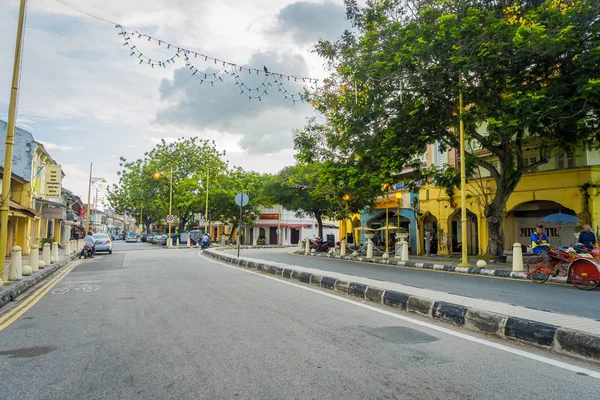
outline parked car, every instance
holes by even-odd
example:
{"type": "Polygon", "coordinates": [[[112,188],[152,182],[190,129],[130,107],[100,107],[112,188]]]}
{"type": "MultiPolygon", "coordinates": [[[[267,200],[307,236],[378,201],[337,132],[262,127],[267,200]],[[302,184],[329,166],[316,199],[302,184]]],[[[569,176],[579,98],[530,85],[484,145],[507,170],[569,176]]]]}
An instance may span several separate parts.
{"type": "Polygon", "coordinates": [[[129,234],[126,239],[126,243],[137,243],[138,241],[138,236],[132,232],[132,233],[129,234]]]}
{"type": "Polygon", "coordinates": [[[148,243],[152,243],[153,241],[154,235],[152,234],[147,234],[144,241],[148,243]]]}
{"type": "Polygon", "coordinates": [[[112,243],[111,239],[107,234],[101,233],[95,233],[92,235],[95,241],[95,251],[98,252],[107,252],[112,255],[112,243]]]}
{"type": "Polygon", "coordinates": [[[148,234],[143,234],[141,237],[141,242],[146,242],[146,237],[147,239],[148,234]]]}

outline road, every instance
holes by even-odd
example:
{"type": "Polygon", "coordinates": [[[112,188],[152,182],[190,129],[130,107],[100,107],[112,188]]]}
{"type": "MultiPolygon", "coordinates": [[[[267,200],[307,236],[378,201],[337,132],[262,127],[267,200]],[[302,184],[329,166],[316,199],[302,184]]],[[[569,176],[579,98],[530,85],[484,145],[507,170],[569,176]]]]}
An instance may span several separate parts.
{"type": "Polygon", "coordinates": [[[490,345],[510,343],[478,337],[482,343],[458,337],[454,330],[442,331],[437,326],[403,313],[384,314],[382,310],[322,291],[224,265],[202,258],[197,250],[167,250],[145,244],[127,244],[116,242],[114,254],[83,261],[17,319],[0,331],[0,375],[2,379],[1,397],[7,399],[381,399],[597,399],[600,387],[600,367],[552,354],[543,350],[507,344],[528,351],[524,357],[490,345]],[[587,368],[588,374],[547,364],[540,356],[587,368]]]}
{"type": "Polygon", "coordinates": [[[536,284],[521,280],[492,278],[487,276],[470,275],[409,268],[402,268],[389,266],[304,256],[289,254],[294,248],[282,249],[242,250],[241,255],[261,259],[358,276],[379,280],[398,283],[409,286],[434,290],[464,296],[508,303],[514,305],[546,311],[568,314],[600,320],[600,312],[598,308],[600,301],[600,289],[590,292],[581,291],[570,285],[536,284]]]}

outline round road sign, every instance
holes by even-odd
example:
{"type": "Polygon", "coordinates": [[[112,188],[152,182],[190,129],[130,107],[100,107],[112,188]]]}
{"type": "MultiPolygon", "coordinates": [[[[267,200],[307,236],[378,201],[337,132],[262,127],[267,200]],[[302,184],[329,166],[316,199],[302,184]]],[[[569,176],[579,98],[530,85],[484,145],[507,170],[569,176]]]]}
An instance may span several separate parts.
{"type": "Polygon", "coordinates": [[[174,216],[172,215],[167,215],[166,219],[167,223],[172,223],[174,220],[174,216]]]}

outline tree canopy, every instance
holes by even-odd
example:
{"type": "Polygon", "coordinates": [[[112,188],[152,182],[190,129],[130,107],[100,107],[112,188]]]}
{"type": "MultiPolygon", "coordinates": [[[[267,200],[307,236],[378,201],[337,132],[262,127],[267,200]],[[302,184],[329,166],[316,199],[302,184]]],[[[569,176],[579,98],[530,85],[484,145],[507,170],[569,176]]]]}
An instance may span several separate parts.
{"type": "Polygon", "coordinates": [[[547,162],[553,149],[560,148],[567,150],[583,144],[591,145],[599,131],[600,87],[600,29],[599,6],[595,0],[502,1],[458,0],[399,1],[395,0],[370,1],[362,8],[353,0],[346,0],[347,12],[356,33],[346,31],[337,42],[321,41],[316,49],[333,72],[313,100],[313,104],[325,117],[327,123],[310,125],[296,135],[295,143],[302,160],[319,160],[327,164],[345,166],[348,182],[364,184],[366,180],[390,181],[407,166],[415,164],[416,157],[424,153],[427,144],[439,143],[446,148],[458,147],[458,121],[463,118],[468,144],[467,161],[488,171],[496,186],[485,211],[490,235],[489,252],[497,254],[504,250],[502,223],[506,202],[525,172],[547,162]],[[528,162],[524,154],[525,146],[536,147],[536,161],[528,162]],[[459,114],[458,99],[462,90],[466,109],[459,114]]]}

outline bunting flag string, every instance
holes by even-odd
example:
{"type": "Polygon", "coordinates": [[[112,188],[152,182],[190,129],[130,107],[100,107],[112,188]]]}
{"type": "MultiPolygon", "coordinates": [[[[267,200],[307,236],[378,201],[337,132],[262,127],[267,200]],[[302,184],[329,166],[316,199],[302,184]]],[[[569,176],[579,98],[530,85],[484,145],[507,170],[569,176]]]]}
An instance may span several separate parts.
{"type": "Polygon", "coordinates": [[[213,87],[215,83],[224,82],[224,78],[233,77],[235,83],[241,94],[247,96],[249,100],[257,100],[262,101],[262,97],[267,96],[272,92],[277,92],[284,99],[293,103],[305,101],[310,93],[318,89],[319,80],[311,77],[302,77],[269,71],[265,65],[262,69],[249,68],[198,52],[176,46],[170,43],[135,30],[129,29],[117,24],[116,27],[124,40],[123,46],[127,46],[130,51],[130,55],[137,58],[140,64],[149,65],[153,68],[157,67],[166,68],[169,64],[174,64],[180,59],[184,60],[185,65],[190,71],[191,75],[197,79],[200,84],[207,84],[213,87]],[[155,44],[168,54],[164,59],[154,59],[143,53],[140,49],[143,43],[149,42],[155,44]],[[255,79],[259,76],[263,78],[259,84],[254,86],[246,83],[244,77],[250,77],[255,79]],[[287,87],[288,83],[302,86],[301,90],[295,92],[287,87]],[[207,63],[207,68],[203,70],[194,65],[195,61],[207,63]]]}

